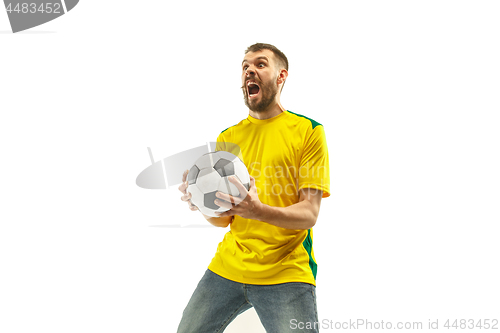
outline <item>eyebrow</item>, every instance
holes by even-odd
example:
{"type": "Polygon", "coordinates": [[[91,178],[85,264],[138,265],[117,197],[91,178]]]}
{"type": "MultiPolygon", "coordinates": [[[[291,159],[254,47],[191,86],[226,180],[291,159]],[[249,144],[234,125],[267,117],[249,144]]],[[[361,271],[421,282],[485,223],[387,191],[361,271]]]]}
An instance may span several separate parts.
{"type": "MultiPolygon", "coordinates": [[[[265,60],[269,62],[268,58],[265,56],[259,56],[261,57],[257,57],[256,60],[264,59],[265,60]]],[[[243,66],[243,63],[248,62],[246,63],[250,62],[246,59],[244,59],[242,63],[243,66]]]]}

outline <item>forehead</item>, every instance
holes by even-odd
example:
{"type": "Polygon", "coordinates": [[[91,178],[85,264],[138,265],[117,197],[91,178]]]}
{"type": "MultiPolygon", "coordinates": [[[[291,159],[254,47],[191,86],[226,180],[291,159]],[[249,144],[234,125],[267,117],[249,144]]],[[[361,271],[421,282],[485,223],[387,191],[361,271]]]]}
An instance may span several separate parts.
{"type": "Polygon", "coordinates": [[[265,49],[259,51],[253,52],[249,52],[245,55],[242,63],[252,63],[262,59],[272,63],[274,62],[274,53],[269,50],[265,49]]]}

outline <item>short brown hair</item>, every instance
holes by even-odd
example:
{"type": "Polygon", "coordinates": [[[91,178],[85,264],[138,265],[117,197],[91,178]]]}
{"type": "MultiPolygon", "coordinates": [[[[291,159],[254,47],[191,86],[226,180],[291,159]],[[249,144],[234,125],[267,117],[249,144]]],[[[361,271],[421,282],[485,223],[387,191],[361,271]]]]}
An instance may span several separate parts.
{"type": "Polygon", "coordinates": [[[274,46],[270,44],[262,43],[257,43],[248,47],[244,54],[246,54],[249,52],[256,52],[265,49],[272,51],[274,54],[278,64],[279,65],[283,68],[285,68],[288,72],[288,62],[287,58],[284,53],[274,46]]]}

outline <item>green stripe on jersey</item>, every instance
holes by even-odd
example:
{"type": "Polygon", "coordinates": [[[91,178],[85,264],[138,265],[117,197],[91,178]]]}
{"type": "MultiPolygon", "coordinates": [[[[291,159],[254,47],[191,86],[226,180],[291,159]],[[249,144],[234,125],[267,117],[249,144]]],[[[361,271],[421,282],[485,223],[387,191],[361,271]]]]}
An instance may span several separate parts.
{"type": "Polygon", "coordinates": [[[300,114],[297,114],[288,110],[287,110],[288,112],[300,117],[306,118],[307,119],[311,122],[312,128],[313,130],[316,126],[320,125],[318,126],[323,126],[323,125],[319,123],[312,119],[300,114]]]}
{"type": "Polygon", "coordinates": [[[313,260],[312,255],[312,244],[311,229],[308,229],[308,233],[306,238],[305,239],[302,243],[307,252],[309,256],[309,265],[313,274],[314,278],[315,279],[316,279],[317,269],[317,265],[315,261],[313,260]]]}

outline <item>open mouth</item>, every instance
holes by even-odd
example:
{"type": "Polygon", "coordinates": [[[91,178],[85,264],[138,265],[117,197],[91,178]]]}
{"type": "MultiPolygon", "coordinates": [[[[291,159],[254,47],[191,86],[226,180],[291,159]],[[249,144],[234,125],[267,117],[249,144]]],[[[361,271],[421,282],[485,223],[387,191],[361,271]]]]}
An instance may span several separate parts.
{"type": "Polygon", "coordinates": [[[247,86],[248,94],[249,98],[253,98],[257,96],[259,94],[260,90],[260,86],[254,81],[250,80],[251,81],[247,81],[247,86]]]}

